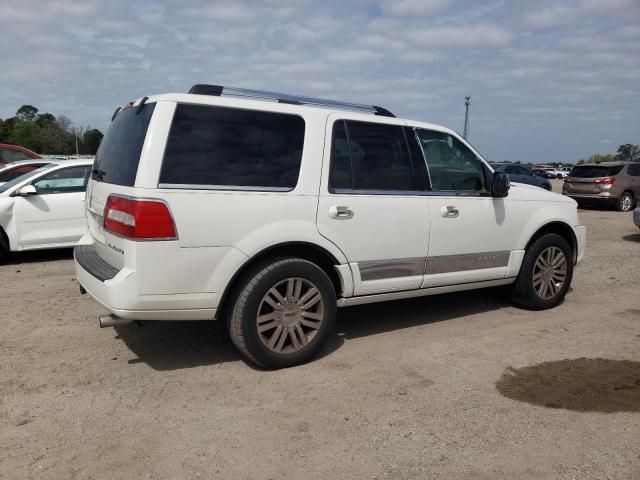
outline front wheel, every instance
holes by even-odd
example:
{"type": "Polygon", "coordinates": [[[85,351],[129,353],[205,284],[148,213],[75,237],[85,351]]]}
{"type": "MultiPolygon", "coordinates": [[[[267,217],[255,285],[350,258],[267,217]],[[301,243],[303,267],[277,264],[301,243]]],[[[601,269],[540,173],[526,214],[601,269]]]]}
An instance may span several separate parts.
{"type": "Polygon", "coordinates": [[[333,330],[336,314],[336,295],[332,284],[326,273],[314,263],[298,258],[282,258],[256,267],[244,276],[232,301],[232,308],[228,322],[230,336],[234,344],[245,357],[259,366],[267,368],[284,368],[308,362],[318,353],[333,330]]]}
{"type": "Polygon", "coordinates": [[[529,309],[538,310],[553,308],[562,302],[571,283],[573,271],[573,253],[569,244],[562,236],[550,232],[538,238],[526,251],[521,268],[513,287],[512,297],[515,303],[529,309]]]}

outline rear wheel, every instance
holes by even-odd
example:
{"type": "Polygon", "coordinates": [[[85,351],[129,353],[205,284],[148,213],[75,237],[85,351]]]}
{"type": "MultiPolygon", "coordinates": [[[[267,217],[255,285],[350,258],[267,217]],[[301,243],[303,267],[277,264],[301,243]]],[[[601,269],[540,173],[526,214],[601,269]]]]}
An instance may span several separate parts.
{"type": "Polygon", "coordinates": [[[634,204],[634,200],[633,195],[629,192],[623,192],[621,196],[618,199],[616,203],[616,210],[623,212],[627,212],[633,209],[634,204]]]}
{"type": "Polygon", "coordinates": [[[520,271],[514,284],[512,297],[515,303],[529,309],[540,310],[555,307],[562,301],[571,283],[573,270],[573,253],[569,244],[562,236],[550,232],[538,238],[526,251],[520,271]]]}
{"type": "Polygon", "coordinates": [[[244,276],[232,299],[228,321],[230,336],[234,344],[247,359],[260,366],[267,368],[284,368],[308,362],[318,353],[333,330],[336,313],[336,296],[332,283],[324,271],[312,262],[297,258],[283,258],[256,267],[244,276]]]}
{"type": "Polygon", "coordinates": [[[541,189],[542,188],[548,191],[551,191],[551,185],[547,183],[545,183],[541,185],[541,189]]]}

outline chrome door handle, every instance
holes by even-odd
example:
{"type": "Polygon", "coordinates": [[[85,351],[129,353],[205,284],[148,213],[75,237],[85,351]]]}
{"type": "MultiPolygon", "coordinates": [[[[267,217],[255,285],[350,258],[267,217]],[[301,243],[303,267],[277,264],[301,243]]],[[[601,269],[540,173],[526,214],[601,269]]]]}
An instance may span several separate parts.
{"type": "Polygon", "coordinates": [[[354,216],[354,212],[350,207],[346,206],[331,206],[329,209],[329,214],[330,218],[339,219],[349,219],[354,216]]]}
{"type": "Polygon", "coordinates": [[[445,218],[455,218],[459,216],[459,210],[454,206],[447,206],[441,208],[441,216],[445,218]]]}

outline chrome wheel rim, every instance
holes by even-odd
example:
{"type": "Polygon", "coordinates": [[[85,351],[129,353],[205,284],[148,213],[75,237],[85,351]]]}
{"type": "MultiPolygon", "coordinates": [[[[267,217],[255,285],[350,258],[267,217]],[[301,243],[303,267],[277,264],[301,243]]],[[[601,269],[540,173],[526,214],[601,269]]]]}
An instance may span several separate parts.
{"type": "Polygon", "coordinates": [[[325,304],[323,297],[316,285],[305,279],[296,277],[283,280],[271,287],[263,297],[259,306],[256,321],[259,336],[263,344],[270,350],[276,353],[283,354],[294,353],[303,349],[312,341],[317,334],[324,320],[325,304]]]}
{"type": "Polygon", "coordinates": [[[567,261],[564,253],[559,247],[551,246],[542,251],[536,260],[533,271],[533,287],[539,297],[545,300],[555,297],[561,290],[565,282],[567,273],[567,261]]]}
{"type": "Polygon", "coordinates": [[[631,196],[627,194],[623,196],[621,204],[622,205],[622,209],[623,211],[627,211],[631,209],[632,205],[632,200],[631,196]]]}

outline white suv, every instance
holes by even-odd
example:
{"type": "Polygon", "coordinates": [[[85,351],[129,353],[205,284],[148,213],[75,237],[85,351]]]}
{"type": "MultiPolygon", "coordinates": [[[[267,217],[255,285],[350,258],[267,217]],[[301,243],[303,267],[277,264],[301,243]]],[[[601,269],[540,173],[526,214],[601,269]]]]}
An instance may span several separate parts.
{"type": "Polygon", "coordinates": [[[87,191],[88,232],[74,251],[79,284],[112,314],[100,318],[102,326],[119,325],[138,320],[226,320],[232,341],[249,360],[268,368],[286,367],[310,360],[333,330],[337,307],[511,284],[514,301],[527,308],[542,309],[559,305],[570,286],[574,265],[583,260],[586,229],[578,224],[576,201],[532,186],[508,182],[506,174],[496,173],[460,135],[442,126],[400,119],[381,107],[352,104],[216,86],[195,85],[188,94],[157,95],[132,102],[116,112],[96,158],[87,191]]]}

